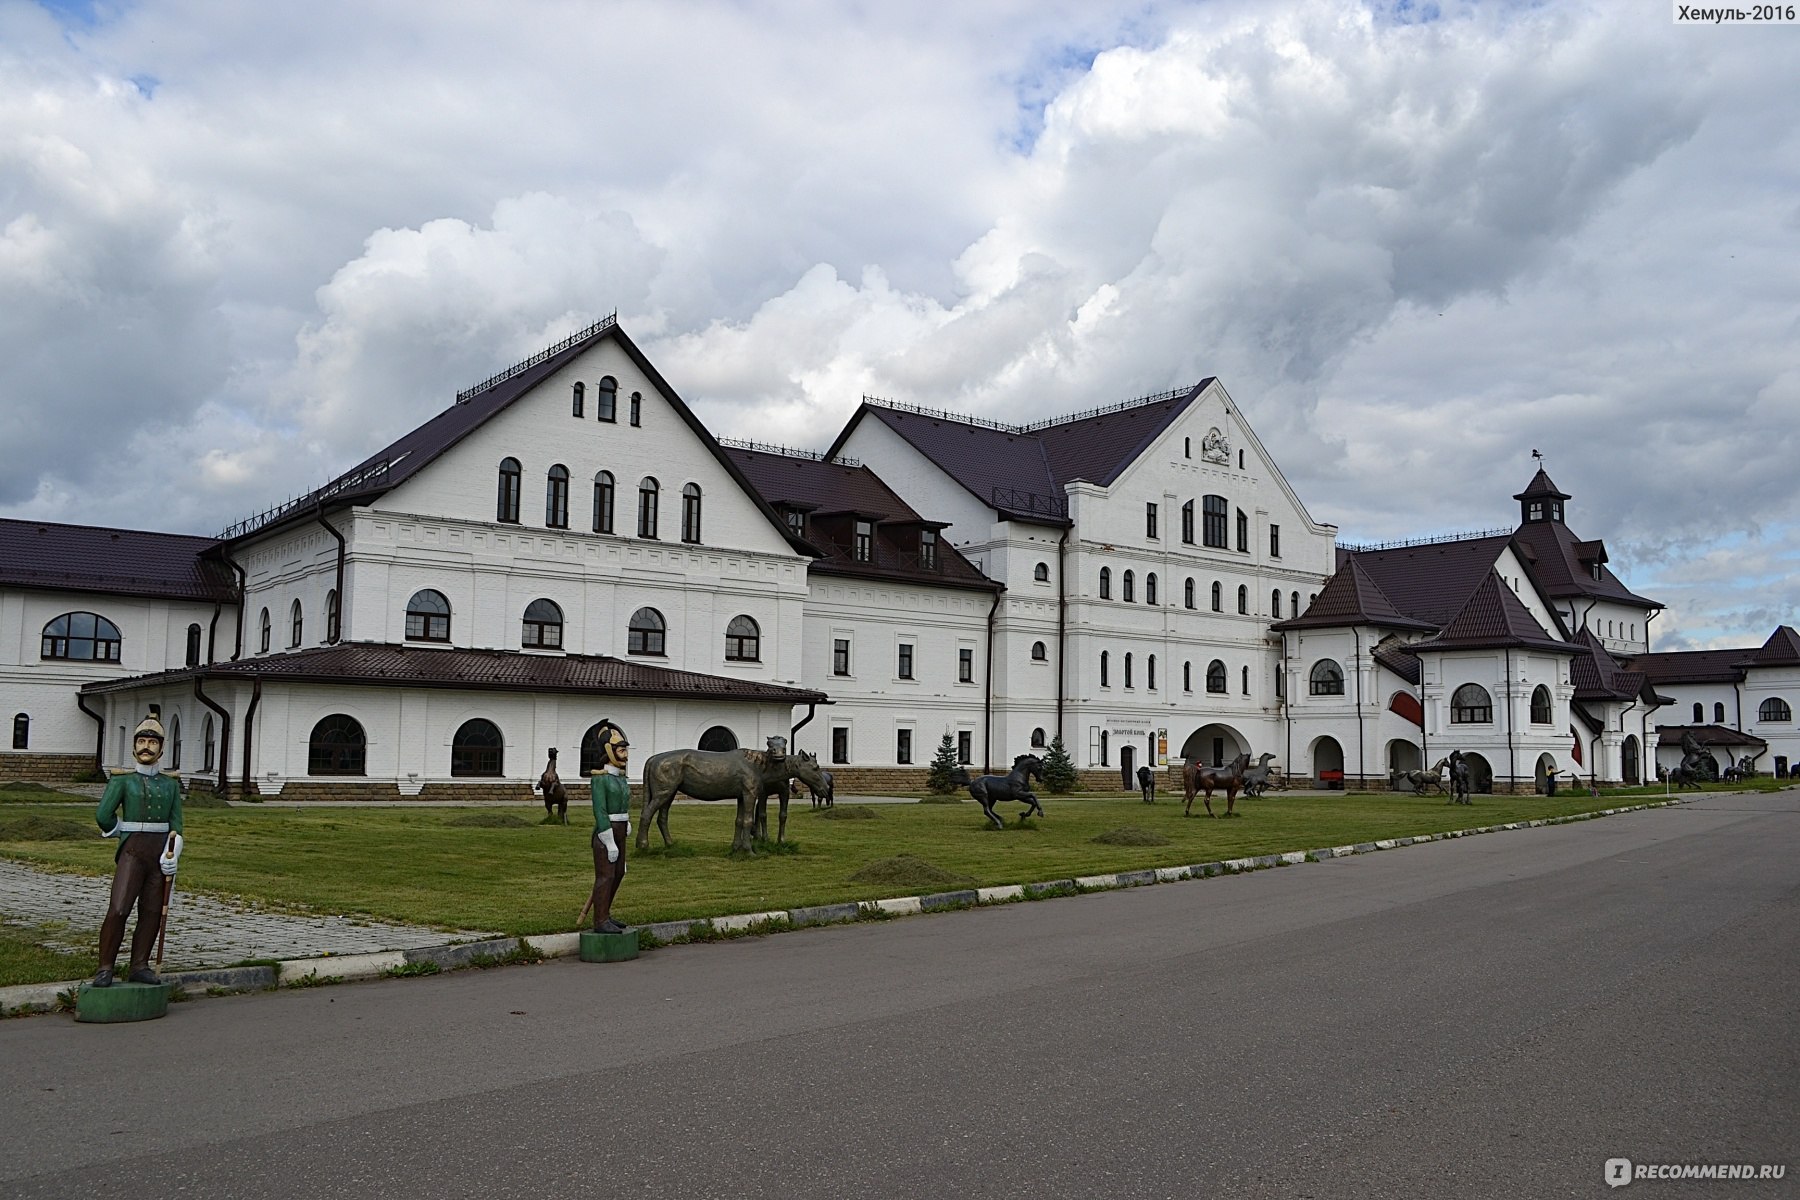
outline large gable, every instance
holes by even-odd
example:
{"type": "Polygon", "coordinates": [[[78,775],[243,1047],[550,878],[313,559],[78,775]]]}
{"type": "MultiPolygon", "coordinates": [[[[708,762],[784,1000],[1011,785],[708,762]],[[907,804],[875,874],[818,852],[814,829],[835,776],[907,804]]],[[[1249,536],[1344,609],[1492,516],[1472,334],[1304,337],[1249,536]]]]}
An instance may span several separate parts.
{"type": "Polygon", "coordinates": [[[1575,647],[1547,633],[1497,573],[1490,571],[1474,590],[1464,605],[1435,638],[1408,646],[1415,653],[1428,650],[1460,650],[1517,648],[1555,651],[1572,655],[1580,652],[1575,647]]]}

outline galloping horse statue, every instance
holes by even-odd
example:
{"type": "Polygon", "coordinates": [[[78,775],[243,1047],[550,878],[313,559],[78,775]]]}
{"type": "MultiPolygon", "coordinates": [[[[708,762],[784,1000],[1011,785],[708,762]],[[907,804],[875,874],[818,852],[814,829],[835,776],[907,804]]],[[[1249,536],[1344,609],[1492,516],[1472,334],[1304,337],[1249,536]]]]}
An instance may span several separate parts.
{"type": "Polygon", "coordinates": [[[1249,753],[1240,754],[1224,767],[1205,766],[1191,761],[1184,765],[1183,778],[1185,797],[1184,816],[1191,816],[1191,806],[1197,792],[1203,792],[1207,817],[1214,817],[1210,802],[1215,788],[1221,787],[1225,790],[1227,805],[1226,817],[1234,815],[1235,799],[1241,787],[1250,759],[1249,753]]]}
{"type": "Polygon", "coordinates": [[[1397,790],[1402,783],[1409,785],[1415,794],[1423,795],[1428,788],[1434,788],[1442,795],[1445,791],[1443,770],[1447,764],[1448,759],[1442,759],[1429,769],[1413,769],[1407,770],[1395,769],[1390,771],[1390,790],[1397,790]]]}
{"type": "Polygon", "coordinates": [[[705,751],[694,749],[668,751],[651,756],[644,765],[644,799],[635,847],[647,850],[650,822],[654,816],[665,846],[672,844],[668,826],[669,807],[677,793],[703,800],[737,799],[738,809],[732,851],[753,853],[759,808],[768,794],[777,792],[781,801],[778,840],[784,839],[788,799],[788,780],[798,775],[809,787],[822,786],[815,757],[805,754],[787,755],[785,738],[770,737],[768,750],[705,751]]]}
{"type": "Polygon", "coordinates": [[[1266,752],[1259,756],[1256,765],[1247,767],[1243,775],[1242,793],[1247,797],[1259,797],[1265,793],[1272,771],[1270,764],[1277,756],[1266,752]]]}
{"type": "Polygon", "coordinates": [[[536,785],[541,790],[546,813],[544,823],[548,824],[559,817],[563,825],[568,825],[568,794],[556,771],[557,749],[551,746],[548,751],[548,762],[536,785]]]}
{"type": "Polygon", "coordinates": [[[1016,801],[1028,806],[1019,816],[1021,823],[1032,814],[1043,816],[1044,811],[1038,799],[1029,788],[1029,780],[1034,778],[1041,783],[1044,779],[1042,759],[1034,755],[1021,755],[1015,759],[1010,773],[1005,776],[987,775],[971,779],[961,767],[951,778],[954,782],[968,787],[972,798],[979,804],[995,828],[1004,828],[1004,821],[993,809],[998,801],[1016,801]]]}

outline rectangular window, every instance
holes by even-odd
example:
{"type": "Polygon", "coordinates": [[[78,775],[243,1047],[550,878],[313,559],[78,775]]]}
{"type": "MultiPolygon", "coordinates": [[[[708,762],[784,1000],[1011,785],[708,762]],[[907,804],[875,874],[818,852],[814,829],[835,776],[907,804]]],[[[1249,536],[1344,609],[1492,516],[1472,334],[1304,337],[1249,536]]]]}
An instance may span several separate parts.
{"type": "Polygon", "coordinates": [[[1158,527],[1158,505],[1154,502],[1146,502],[1146,535],[1148,539],[1154,540],[1159,538],[1158,527]]]}
{"type": "Polygon", "coordinates": [[[857,561],[868,562],[872,560],[873,523],[869,521],[859,520],[855,523],[854,548],[854,556],[857,561]]]}
{"type": "Polygon", "coordinates": [[[974,675],[973,648],[959,648],[958,677],[960,682],[971,683],[974,675]]]}
{"type": "Polygon", "coordinates": [[[1203,498],[1203,542],[1207,547],[1227,548],[1227,520],[1228,504],[1223,496],[1209,495],[1203,498]]]}
{"type": "Polygon", "coordinates": [[[926,570],[935,570],[937,561],[937,533],[929,528],[920,531],[920,567],[926,570]]]}
{"type": "Polygon", "coordinates": [[[1185,544],[1193,544],[1195,539],[1194,502],[1190,499],[1181,508],[1181,541],[1185,544]]]}
{"type": "Polygon", "coordinates": [[[912,764],[912,729],[902,728],[896,731],[896,763],[902,765],[912,764]]]}
{"type": "Polygon", "coordinates": [[[849,754],[849,729],[845,726],[833,726],[831,737],[831,761],[835,764],[846,764],[850,761],[849,754]]]}
{"type": "Polygon", "coordinates": [[[957,735],[957,751],[959,764],[968,765],[972,763],[972,732],[968,730],[960,730],[957,735]]]}
{"type": "Polygon", "coordinates": [[[833,639],[833,674],[837,676],[848,676],[850,672],[850,640],[846,638],[833,639]]]}
{"type": "Polygon", "coordinates": [[[797,510],[791,510],[786,513],[786,522],[791,533],[799,537],[805,537],[805,512],[797,510]]]}
{"type": "Polygon", "coordinates": [[[1281,558],[1280,539],[1280,526],[1272,523],[1269,528],[1269,553],[1272,558],[1281,558]]]}
{"type": "Polygon", "coordinates": [[[914,678],[914,646],[910,643],[900,643],[898,647],[897,674],[900,679],[909,680],[914,678]]]}

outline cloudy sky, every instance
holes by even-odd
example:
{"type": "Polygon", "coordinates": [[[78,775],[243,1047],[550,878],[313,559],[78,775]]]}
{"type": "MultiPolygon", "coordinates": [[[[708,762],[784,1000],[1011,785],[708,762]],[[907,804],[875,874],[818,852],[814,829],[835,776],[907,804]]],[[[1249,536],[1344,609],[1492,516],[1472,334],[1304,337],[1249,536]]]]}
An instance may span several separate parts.
{"type": "Polygon", "coordinates": [[[717,433],[822,448],[865,393],[1016,422],[1221,377],[1316,517],[1356,542],[1510,525],[1540,449],[1583,537],[1604,537],[1631,585],[1671,606],[1655,627],[1658,648],[1756,642],[1800,612],[1800,27],[1675,26],[1667,0],[1527,4],[1324,1],[962,0],[956,4],[735,0],[308,0],[0,0],[0,515],[207,533],[321,483],[450,402],[456,391],[611,311],[717,433]]]}

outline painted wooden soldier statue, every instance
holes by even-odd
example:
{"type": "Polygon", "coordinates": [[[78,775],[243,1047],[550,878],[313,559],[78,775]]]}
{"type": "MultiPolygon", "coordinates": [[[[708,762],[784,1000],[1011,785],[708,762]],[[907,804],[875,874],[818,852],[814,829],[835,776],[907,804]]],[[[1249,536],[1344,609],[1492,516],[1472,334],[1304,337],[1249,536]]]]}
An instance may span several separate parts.
{"type": "Polygon", "coordinates": [[[630,833],[630,785],[625,773],[629,755],[629,743],[622,729],[608,721],[601,721],[598,736],[605,762],[602,768],[591,773],[590,794],[596,823],[592,841],[595,872],[595,881],[592,902],[595,933],[624,933],[626,928],[611,917],[611,908],[627,868],[626,849],[630,833]]]}
{"type": "Polygon", "coordinates": [[[165,878],[175,875],[183,842],[181,791],[178,778],[161,773],[157,764],[163,753],[164,735],[162,724],[152,715],[139,724],[132,739],[136,771],[117,773],[109,781],[95,813],[104,837],[118,837],[113,884],[100,936],[99,969],[92,984],[96,987],[111,987],[127,918],[134,904],[138,913],[131,946],[128,981],[153,985],[160,982],[149,964],[161,923],[165,878]]]}

